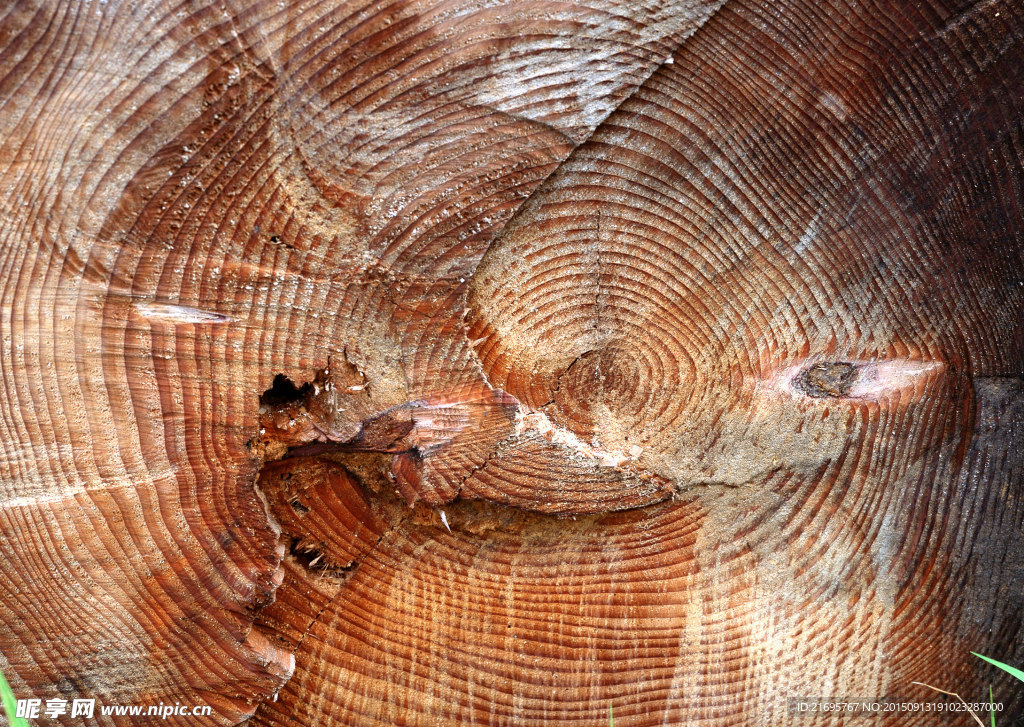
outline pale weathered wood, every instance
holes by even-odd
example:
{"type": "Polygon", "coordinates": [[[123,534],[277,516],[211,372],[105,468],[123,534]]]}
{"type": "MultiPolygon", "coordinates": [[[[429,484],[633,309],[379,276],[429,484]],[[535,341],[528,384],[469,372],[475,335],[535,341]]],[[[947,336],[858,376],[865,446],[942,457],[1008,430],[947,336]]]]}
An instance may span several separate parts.
{"type": "MultiPolygon", "coordinates": [[[[1000,723],[1024,716],[1024,696],[969,651],[1024,662],[1024,11],[1016,0],[976,2],[693,0],[291,2],[153,3],[7,2],[0,20],[0,555],[0,666],[20,697],[96,697],[100,704],[210,703],[212,724],[602,725],[613,706],[617,725],[785,725],[790,696],[934,699],[916,680],[980,699],[990,682],[1006,707],[1000,723]]],[[[907,726],[957,723],[919,712],[880,721],[907,726]]],[[[842,719],[805,717],[800,724],[846,724],[842,719]]]]}

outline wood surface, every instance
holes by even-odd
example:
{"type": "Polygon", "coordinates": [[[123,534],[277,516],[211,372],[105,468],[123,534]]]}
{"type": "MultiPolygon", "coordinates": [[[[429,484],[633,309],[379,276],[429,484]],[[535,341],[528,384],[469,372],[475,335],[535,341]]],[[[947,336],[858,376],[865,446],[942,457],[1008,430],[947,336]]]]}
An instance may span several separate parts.
{"type": "MultiPolygon", "coordinates": [[[[99,704],[210,704],[215,725],[602,725],[697,725],[846,725],[855,717],[792,715],[791,697],[941,699],[916,680],[980,701],[994,684],[1003,725],[1024,719],[1024,691],[969,651],[1022,665],[1024,650],[1024,7],[1019,0],[586,0],[354,0],[5,0],[0,12],[0,667],[18,696],[97,699],[99,704]]],[[[965,714],[896,713],[870,723],[907,726],[970,724],[965,714]]],[[[94,724],[129,724],[97,713],[94,724]]]]}

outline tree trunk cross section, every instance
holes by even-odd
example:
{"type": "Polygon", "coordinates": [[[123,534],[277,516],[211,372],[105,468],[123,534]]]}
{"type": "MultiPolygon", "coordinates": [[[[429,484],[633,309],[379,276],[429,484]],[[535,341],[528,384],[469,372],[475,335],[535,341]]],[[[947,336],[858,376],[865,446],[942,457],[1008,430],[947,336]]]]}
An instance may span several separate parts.
{"type": "MultiPolygon", "coordinates": [[[[991,683],[1005,721],[1024,717],[1024,693],[970,651],[1020,665],[1024,652],[1024,8],[1016,0],[727,0],[513,0],[78,2],[12,0],[0,12],[0,667],[20,698],[95,698],[98,704],[209,704],[209,725],[602,725],[613,715],[621,725],[786,725],[793,698],[938,700],[920,681],[981,701],[991,683]]],[[[902,712],[879,724],[952,725],[941,713],[902,712]]],[[[804,715],[805,724],[846,724],[845,717],[804,715]]],[[[95,724],[125,723],[97,710],[95,724]]]]}

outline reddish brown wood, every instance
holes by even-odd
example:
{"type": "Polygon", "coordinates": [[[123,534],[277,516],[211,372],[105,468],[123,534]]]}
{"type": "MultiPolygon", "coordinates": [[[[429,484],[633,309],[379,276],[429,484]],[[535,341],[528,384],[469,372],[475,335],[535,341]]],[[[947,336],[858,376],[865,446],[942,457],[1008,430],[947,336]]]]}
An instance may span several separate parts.
{"type": "MultiPolygon", "coordinates": [[[[95,697],[102,704],[211,704],[210,724],[604,724],[640,725],[788,723],[791,696],[937,699],[918,680],[979,700],[990,683],[1005,706],[1002,723],[1024,715],[1021,691],[968,652],[1024,662],[1024,8],[1013,0],[557,2],[468,0],[33,3],[19,0],[0,8],[0,614],[0,667],[20,697],[95,697]]],[[[880,724],[952,724],[934,713],[901,714],[880,724]]]]}

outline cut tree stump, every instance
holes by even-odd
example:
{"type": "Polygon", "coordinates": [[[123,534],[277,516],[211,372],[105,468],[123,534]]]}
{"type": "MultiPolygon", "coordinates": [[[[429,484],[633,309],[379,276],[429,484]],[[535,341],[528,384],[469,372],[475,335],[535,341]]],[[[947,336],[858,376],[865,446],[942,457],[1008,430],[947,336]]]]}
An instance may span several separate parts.
{"type": "MultiPolygon", "coordinates": [[[[0,10],[0,556],[0,667],[19,698],[98,700],[92,724],[151,724],[154,719],[103,716],[102,705],[210,705],[209,717],[171,716],[165,725],[604,725],[719,725],[846,724],[850,717],[793,714],[793,698],[940,701],[921,681],[981,702],[993,684],[1002,725],[1024,717],[1024,691],[971,650],[1020,666],[1024,650],[1024,5],[1018,0],[655,0],[563,3],[544,0],[8,1],[0,10]]],[[[871,724],[969,724],[967,715],[902,711],[871,724]]]]}

